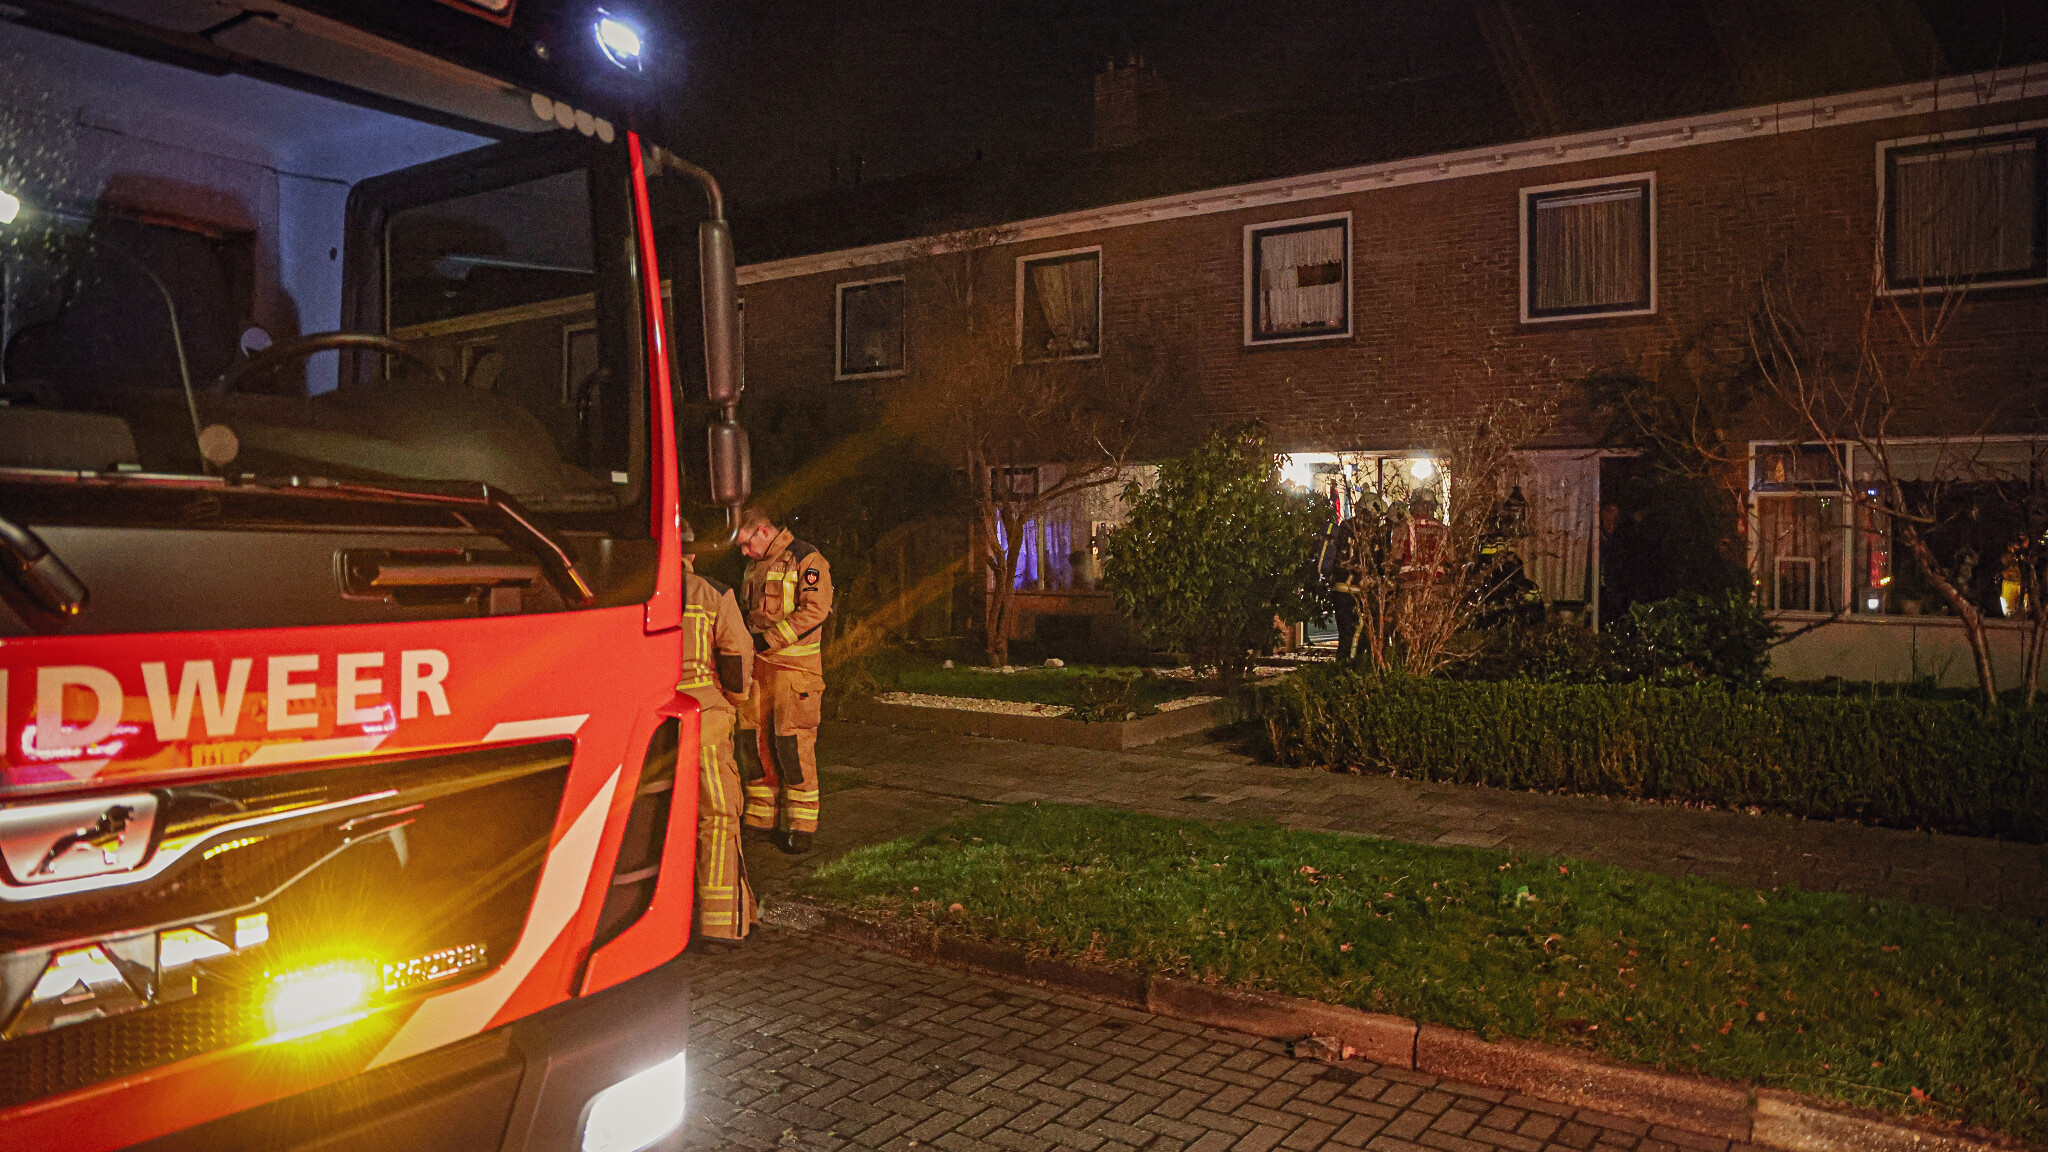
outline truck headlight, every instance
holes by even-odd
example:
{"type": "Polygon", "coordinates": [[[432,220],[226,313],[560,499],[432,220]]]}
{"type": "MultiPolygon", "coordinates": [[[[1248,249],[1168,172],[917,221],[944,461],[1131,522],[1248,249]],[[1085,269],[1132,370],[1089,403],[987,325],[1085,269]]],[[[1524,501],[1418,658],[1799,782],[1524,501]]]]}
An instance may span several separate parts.
{"type": "Polygon", "coordinates": [[[362,1018],[368,1009],[375,986],[374,969],[367,961],[334,961],[285,973],[272,982],[266,1007],[272,1042],[295,1039],[321,1032],[362,1018]]]}
{"type": "Polygon", "coordinates": [[[581,1141],[582,1152],[638,1152],[674,1130],[685,1118],[685,1053],[679,1053],[669,1059],[606,1088],[591,1099],[581,1141]]]}

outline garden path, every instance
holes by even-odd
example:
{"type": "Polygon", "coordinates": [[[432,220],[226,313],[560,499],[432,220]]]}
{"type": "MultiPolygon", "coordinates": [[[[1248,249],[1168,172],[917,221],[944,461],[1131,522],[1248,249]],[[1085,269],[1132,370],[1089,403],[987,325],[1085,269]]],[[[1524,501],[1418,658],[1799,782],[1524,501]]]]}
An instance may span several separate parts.
{"type": "Polygon", "coordinates": [[[1257,762],[1232,741],[1196,736],[1131,751],[1103,752],[845,723],[827,723],[818,745],[826,792],[818,851],[794,861],[766,848],[749,851],[748,864],[760,892],[772,898],[792,878],[855,846],[936,827],[983,805],[1030,801],[1103,805],[1174,817],[1266,821],[1300,829],[1567,856],[1675,876],[1866,895],[2048,921],[2048,846],[1665,805],[1512,792],[1481,787],[1288,769],[1257,762]]]}

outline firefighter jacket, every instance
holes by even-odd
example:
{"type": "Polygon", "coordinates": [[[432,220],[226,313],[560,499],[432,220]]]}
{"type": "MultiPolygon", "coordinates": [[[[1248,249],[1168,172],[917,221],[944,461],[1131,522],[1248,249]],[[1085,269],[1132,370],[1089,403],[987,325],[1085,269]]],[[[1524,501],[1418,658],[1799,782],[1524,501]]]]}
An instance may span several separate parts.
{"type": "Polygon", "coordinates": [[[1326,584],[1350,586],[1354,568],[1354,541],[1362,529],[1362,520],[1354,515],[1331,525],[1327,530],[1318,557],[1318,576],[1326,584]]]}
{"type": "Polygon", "coordinates": [[[750,683],[753,646],[733,591],[721,583],[690,571],[685,573],[685,597],[680,678],[676,689],[695,698],[704,711],[734,711],[730,697],[744,697],[750,683]]]}
{"type": "Polygon", "coordinates": [[[822,673],[821,644],[824,625],[833,607],[833,592],[829,565],[816,549],[796,539],[785,529],[777,534],[763,558],[747,565],[744,579],[743,600],[746,627],[753,633],[757,661],[768,666],[822,673]]]}

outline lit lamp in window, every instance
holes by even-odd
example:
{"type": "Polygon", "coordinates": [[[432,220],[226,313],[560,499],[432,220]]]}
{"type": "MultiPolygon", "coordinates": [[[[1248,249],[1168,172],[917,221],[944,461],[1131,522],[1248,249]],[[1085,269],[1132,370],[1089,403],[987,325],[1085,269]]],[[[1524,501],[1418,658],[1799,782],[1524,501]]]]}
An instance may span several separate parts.
{"type": "MultiPolygon", "coordinates": [[[[1859,527],[1858,542],[1861,553],[1860,573],[1865,577],[1857,593],[1855,610],[1861,613],[1876,614],[1885,612],[1887,594],[1892,581],[1889,533],[1882,513],[1866,502],[1855,509],[1859,527]]],[[[1877,489],[1866,489],[1865,497],[1873,501],[1878,495],[1877,489]]]]}

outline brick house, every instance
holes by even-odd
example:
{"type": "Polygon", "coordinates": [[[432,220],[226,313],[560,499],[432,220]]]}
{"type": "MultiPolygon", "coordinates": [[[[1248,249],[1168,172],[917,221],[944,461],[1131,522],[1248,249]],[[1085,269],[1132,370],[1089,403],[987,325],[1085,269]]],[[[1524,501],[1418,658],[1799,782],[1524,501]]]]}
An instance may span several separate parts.
{"type": "MultiPolygon", "coordinates": [[[[1967,308],[1944,336],[1943,389],[1899,406],[1898,438],[1975,438],[2006,459],[2042,434],[2048,363],[2048,64],[2033,65],[1388,160],[1009,219],[977,288],[990,309],[1012,316],[1020,359],[1089,360],[1128,343],[1171,339],[1176,401],[1161,417],[1161,452],[1219,425],[1263,419],[1304,483],[1338,468],[1369,479],[1392,468],[1426,472],[1418,426],[1509,397],[1557,404],[1555,426],[1529,453],[1529,495],[1549,547],[1532,567],[1547,600],[1599,614],[1603,429],[1572,384],[1597,369],[1653,364],[1683,341],[1738,355],[1765,277],[1794,271],[1809,324],[1853,328],[1869,305],[1920,307],[1946,276],[1968,278],[1967,308]],[[1928,172],[1947,175],[1939,205],[1930,199],[1928,172]]],[[[1840,618],[1776,650],[1782,675],[1972,682],[1959,625],[1928,605],[1872,587],[1872,540],[1826,474],[1807,474],[1779,425],[1750,416],[1746,532],[1759,597],[1790,624],[1840,618]]],[[[755,390],[885,388],[916,365],[921,338],[904,305],[919,283],[918,255],[946,242],[937,232],[762,260],[742,267],[750,382],[755,390]]],[[[1073,508],[1028,575],[1040,611],[1102,611],[1088,587],[1087,540],[1116,514],[1099,503],[1073,508]]],[[[2004,683],[2017,659],[2017,624],[1993,625],[2004,683]]]]}

